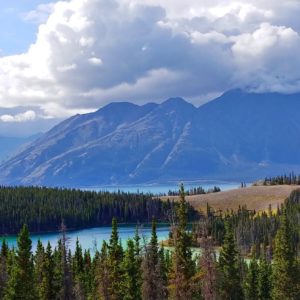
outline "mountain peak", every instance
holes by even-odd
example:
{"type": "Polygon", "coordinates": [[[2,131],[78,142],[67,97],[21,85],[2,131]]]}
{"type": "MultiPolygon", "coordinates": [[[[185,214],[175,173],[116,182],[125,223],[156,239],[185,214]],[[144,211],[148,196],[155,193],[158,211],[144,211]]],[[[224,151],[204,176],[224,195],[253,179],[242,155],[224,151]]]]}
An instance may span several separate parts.
{"type": "Polygon", "coordinates": [[[171,98],[170,98],[161,103],[161,106],[168,108],[175,107],[191,107],[196,108],[193,105],[182,98],[180,97],[173,97],[171,98]]]}

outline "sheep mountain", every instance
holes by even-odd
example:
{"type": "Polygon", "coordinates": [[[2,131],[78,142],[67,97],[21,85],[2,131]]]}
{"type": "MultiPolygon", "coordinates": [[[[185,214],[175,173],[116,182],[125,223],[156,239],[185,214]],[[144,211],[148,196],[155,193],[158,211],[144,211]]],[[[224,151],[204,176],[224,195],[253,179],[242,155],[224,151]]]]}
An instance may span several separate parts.
{"type": "Polygon", "coordinates": [[[4,162],[0,167],[0,184],[9,184],[63,186],[94,186],[106,184],[130,184],[184,180],[212,179],[233,180],[251,180],[270,175],[300,170],[300,94],[285,95],[274,93],[257,94],[244,92],[240,90],[232,90],[198,108],[180,98],[171,98],[160,104],[151,103],[140,106],[126,102],[112,103],[93,113],[73,116],[59,124],[29,145],[13,157],[4,162]]]}

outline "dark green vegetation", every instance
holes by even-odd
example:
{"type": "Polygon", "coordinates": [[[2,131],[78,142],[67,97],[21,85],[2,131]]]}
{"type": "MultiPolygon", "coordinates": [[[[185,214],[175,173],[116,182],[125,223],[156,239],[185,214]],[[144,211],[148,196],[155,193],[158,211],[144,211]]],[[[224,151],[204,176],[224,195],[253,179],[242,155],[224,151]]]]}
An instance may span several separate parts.
{"type": "Polygon", "coordinates": [[[300,185],[300,175],[296,175],[293,173],[288,174],[290,175],[282,175],[274,177],[269,177],[264,179],[263,184],[264,185],[300,185]]]}
{"type": "MultiPolygon", "coordinates": [[[[30,232],[58,231],[62,220],[68,229],[74,229],[110,225],[113,217],[116,217],[120,223],[144,223],[151,222],[152,218],[156,218],[158,222],[169,222],[172,210],[178,205],[169,201],[165,202],[158,199],[153,199],[152,195],[148,194],[115,193],[103,192],[93,192],[76,190],[29,187],[0,187],[0,234],[9,234],[18,233],[26,222],[30,232]]],[[[189,206],[189,218],[196,219],[199,215],[193,208],[189,206]]]]}
{"type": "MultiPolygon", "coordinates": [[[[219,187],[215,186],[213,188],[206,190],[201,186],[193,188],[192,188],[186,191],[185,194],[188,195],[195,195],[206,194],[219,192],[222,190],[219,187]]],[[[169,196],[176,196],[180,195],[180,192],[176,191],[169,190],[168,195],[169,196]]]]}
{"type": "Polygon", "coordinates": [[[300,210],[300,190],[293,192],[284,205],[279,208],[276,216],[271,213],[258,216],[243,209],[236,213],[229,212],[222,216],[208,209],[208,216],[195,226],[192,232],[187,231],[188,209],[183,189],[180,190],[181,198],[174,212],[176,217],[171,229],[173,249],[168,251],[158,244],[156,233],[156,222],[152,221],[152,237],[148,243],[144,243],[137,229],[135,237],[128,240],[126,249],[122,248],[119,238],[116,219],[113,219],[111,237],[92,257],[89,251],[83,251],[78,241],[75,253],[69,253],[66,233],[62,230],[61,239],[53,250],[50,245],[38,244],[36,252],[32,253],[28,228],[24,226],[19,236],[17,249],[9,249],[4,241],[0,253],[0,298],[8,300],[15,299],[79,299],[174,300],[198,299],[211,300],[300,300],[300,284],[299,235],[300,221],[298,217],[300,210]],[[202,249],[201,255],[192,256],[191,243],[202,249]],[[219,259],[216,259],[216,245],[220,245],[219,259]]]}

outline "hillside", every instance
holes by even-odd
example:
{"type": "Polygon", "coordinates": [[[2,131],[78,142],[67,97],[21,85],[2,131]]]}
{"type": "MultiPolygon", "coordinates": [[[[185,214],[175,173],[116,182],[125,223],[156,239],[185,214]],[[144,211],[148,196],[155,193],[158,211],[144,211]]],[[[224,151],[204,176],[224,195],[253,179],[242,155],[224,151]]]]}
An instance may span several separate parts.
{"type": "Polygon", "coordinates": [[[270,175],[300,171],[300,159],[298,154],[300,147],[300,120],[297,115],[300,110],[300,94],[287,95],[275,94],[252,94],[235,89],[198,108],[180,98],[171,98],[160,104],[151,103],[141,106],[126,102],[112,103],[93,113],[74,116],[56,126],[15,156],[0,165],[0,184],[8,184],[78,186],[94,186],[106,184],[131,184],[155,182],[165,182],[169,180],[219,179],[226,180],[251,181],[270,175]]]}
{"type": "MultiPolygon", "coordinates": [[[[207,204],[215,210],[219,210],[226,211],[227,209],[236,211],[239,207],[246,206],[247,209],[259,211],[267,211],[270,204],[273,211],[274,210],[283,203],[286,198],[290,195],[292,191],[300,188],[300,186],[286,185],[277,185],[275,186],[253,186],[245,188],[207,194],[186,196],[186,199],[194,208],[205,212],[207,204]]],[[[162,200],[170,199],[175,201],[180,198],[177,196],[167,196],[162,198],[162,200]]]]}
{"type": "Polygon", "coordinates": [[[22,148],[23,147],[32,142],[40,136],[40,134],[39,134],[28,137],[18,137],[0,136],[0,146],[1,144],[0,151],[0,162],[6,159],[7,159],[17,153],[17,151],[21,150],[22,148]]]}

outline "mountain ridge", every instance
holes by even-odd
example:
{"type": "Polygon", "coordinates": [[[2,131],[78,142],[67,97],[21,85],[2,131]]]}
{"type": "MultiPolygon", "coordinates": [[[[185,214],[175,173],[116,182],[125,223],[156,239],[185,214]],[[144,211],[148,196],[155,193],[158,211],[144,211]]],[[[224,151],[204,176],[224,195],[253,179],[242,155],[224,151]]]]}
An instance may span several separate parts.
{"type": "Polygon", "coordinates": [[[297,117],[297,113],[300,109],[300,94],[285,95],[277,94],[256,94],[234,89],[199,107],[195,106],[179,97],[170,98],[160,104],[152,103],[138,105],[127,102],[112,103],[92,113],[74,116],[57,125],[17,155],[0,165],[0,184],[8,184],[82,186],[91,186],[107,184],[130,184],[189,179],[232,179],[237,180],[254,179],[272,174],[273,172],[296,171],[300,170],[300,159],[297,154],[300,147],[300,121],[297,117]]]}

